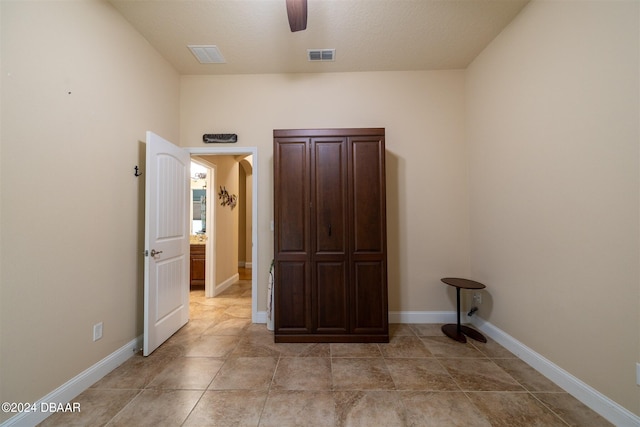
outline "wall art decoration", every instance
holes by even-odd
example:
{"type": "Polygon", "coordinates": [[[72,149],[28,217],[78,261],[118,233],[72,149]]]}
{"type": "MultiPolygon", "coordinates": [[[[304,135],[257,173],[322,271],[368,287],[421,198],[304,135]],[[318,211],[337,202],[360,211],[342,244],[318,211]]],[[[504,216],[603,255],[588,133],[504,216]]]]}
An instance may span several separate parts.
{"type": "Polygon", "coordinates": [[[225,187],[221,186],[220,185],[220,190],[218,193],[219,200],[221,200],[220,204],[224,207],[224,206],[228,206],[233,210],[235,207],[237,203],[237,196],[234,194],[229,194],[225,187]]]}

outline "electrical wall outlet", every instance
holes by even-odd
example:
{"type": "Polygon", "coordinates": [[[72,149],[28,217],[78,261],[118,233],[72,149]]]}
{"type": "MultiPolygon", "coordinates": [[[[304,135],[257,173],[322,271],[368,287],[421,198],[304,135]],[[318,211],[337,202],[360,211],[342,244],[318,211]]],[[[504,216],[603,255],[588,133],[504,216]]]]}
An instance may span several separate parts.
{"type": "Polygon", "coordinates": [[[473,301],[474,305],[480,305],[482,302],[482,294],[479,292],[475,292],[473,295],[473,301]]]}
{"type": "Polygon", "coordinates": [[[94,342],[102,338],[103,332],[103,322],[99,322],[93,326],[93,340],[94,342]]]}

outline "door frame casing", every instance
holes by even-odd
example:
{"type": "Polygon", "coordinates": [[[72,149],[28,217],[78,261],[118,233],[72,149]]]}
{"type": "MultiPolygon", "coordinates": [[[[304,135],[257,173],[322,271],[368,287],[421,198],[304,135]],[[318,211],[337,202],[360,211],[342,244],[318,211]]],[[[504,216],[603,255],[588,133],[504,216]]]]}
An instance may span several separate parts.
{"type": "Polygon", "coordinates": [[[242,147],[231,147],[226,146],[222,147],[183,147],[191,156],[210,155],[253,155],[252,190],[252,285],[252,323],[260,323],[257,307],[258,302],[257,291],[257,275],[259,268],[258,245],[258,194],[259,190],[258,177],[258,150],[256,146],[242,147]]]}

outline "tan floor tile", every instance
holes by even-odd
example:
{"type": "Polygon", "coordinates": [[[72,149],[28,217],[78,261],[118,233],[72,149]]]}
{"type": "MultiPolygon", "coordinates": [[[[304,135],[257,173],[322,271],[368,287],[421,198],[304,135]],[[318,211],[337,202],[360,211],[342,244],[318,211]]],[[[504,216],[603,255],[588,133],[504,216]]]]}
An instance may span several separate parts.
{"type": "Polygon", "coordinates": [[[464,391],[524,391],[524,388],[508,374],[488,359],[440,359],[441,363],[453,378],[457,385],[464,391]]]}
{"type": "Polygon", "coordinates": [[[92,388],[109,389],[143,389],[150,383],[157,374],[161,372],[165,365],[163,359],[150,359],[138,354],[133,356],[93,385],[92,388]]]}
{"type": "Polygon", "coordinates": [[[391,338],[398,336],[417,336],[413,329],[409,325],[405,324],[389,324],[389,334],[391,338]]]}
{"type": "Polygon", "coordinates": [[[264,409],[263,414],[260,419],[260,427],[283,427],[288,426],[323,427],[338,426],[338,422],[336,410],[336,406],[332,392],[328,391],[292,391],[270,390],[264,409]]]}
{"type": "Polygon", "coordinates": [[[251,323],[250,319],[245,319],[233,317],[230,317],[226,319],[217,322],[208,328],[202,333],[205,335],[243,335],[245,330],[251,323]]]}
{"type": "Polygon", "coordinates": [[[138,395],[109,423],[109,427],[129,427],[133,426],[140,427],[150,427],[180,425],[183,423],[202,395],[204,391],[180,390],[145,390],[138,395]]]}
{"type": "Polygon", "coordinates": [[[492,361],[508,373],[526,389],[530,391],[563,392],[563,390],[554,383],[520,359],[495,359],[492,361]]]}
{"type": "Polygon", "coordinates": [[[266,335],[270,336],[273,341],[274,332],[267,329],[267,325],[265,324],[251,323],[245,331],[246,336],[247,335],[266,335]]]}
{"type": "Polygon", "coordinates": [[[360,427],[382,426],[387,427],[402,426],[406,426],[406,415],[404,407],[401,402],[398,393],[394,391],[348,391],[344,392],[335,392],[334,397],[336,404],[339,425],[347,427],[360,427]]]}
{"type": "Polygon", "coordinates": [[[126,406],[141,391],[137,390],[114,390],[88,389],[72,400],[80,404],[80,412],[66,413],[54,413],[38,425],[41,427],[50,427],[59,426],[72,427],[97,426],[104,425],[126,406]]]}
{"type": "Polygon", "coordinates": [[[601,427],[612,426],[612,424],[572,396],[567,393],[533,393],[533,395],[549,408],[569,425],[578,427],[601,427]]]}
{"type": "Polygon", "coordinates": [[[330,343],[331,357],[365,358],[376,357],[381,357],[382,355],[377,344],[371,343],[330,343]]]}
{"type": "Polygon", "coordinates": [[[379,358],[332,358],[332,373],[334,390],[392,390],[395,386],[392,378],[383,359],[379,358]]]}
{"type": "Polygon", "coordinates": [[[287,357],[298,356],[310,356],[316,350],[321,350],[316,343],[275,343],[273,334],[257,333],[259,334],[247,334],[242,337],[237,347],[230,356],[235,357],[276,357],[283,356],[287,357]]]}
{"type": "Polygon", "coordinates": [[[398,357],[405,358],[409,357],[410,358],[431,357],[432,355],[421,339],[415,336],[397,336],[391,338],[389,343],[377,344],[382,354],[386,358],[393,358],[398,357]]]}
{"type": "Polygon", "coordinates": [[[471,402],[463,392],[419,392],[401,392],[400,394],[403,404],[406,409],[407,426],[458,427],[491,427],[490,423],[487,419],[471,402]]]}
{"type": "Polygon", "coordinates": [[[202,320],[207,321],[211,323],[215,323],[220,321],[225,318],[225,313],[226,307],[211,306],[203,304],[195,304],[190,311],[190,318],[193,320],[202,320]]]}
{"type": "Polygon", "coordinates": [[[234,336],[225,336],[203,335],[186,351],[185,356],[188,357],[209,357],[218,358],[225,357],[233,351],[238,344],[241,338],[234,336]]]}
{"type": "Polygon", "coordinates": [[[441,329],[444,324],[411,324],[407,325],[415,332],[415,334],[421,337],[430,337],[434,336],[437,337],[441,337],[445,336],[441,329]]]}
{"type": "Polygon", "coordinates": [[[233,305],[224,310],[224,314],[232,316],[238,318],[242,318],[250,320],[252,315],[250,303],[248,307],[244,305],[233,305]]]}
{"type": "Polygon", "coordinates": [[[329,358],[304,357],[281,357],[278,363],[271,387],[271,390],[332,390],[331,362],[329,358]]]}
{"type": "Polygon", "coordinates": [[[486,356],[469,343],[460,343],[446,336],[441,336],[439,337],[422,337],[421,339],[432,355],[436,357],[459,358],[482,358],[486,356]]]}
{"type": "Polygon", "coordinates": [[[488,357],[493,358],[516,358],[516,356],[512,353],[506,349],[490,338],[487,338],[487,342],[483,343],[472,339],[469,339],[470,344],[476,348],[482,353],[488,357]]]}
{"type": "Polygon", "coordinates": [[[467,394],[476,407],[482,412],[494,427],[566,427],[566,424],[549,410],[530,394],[526,392],[520,393],[488,392],[473,392],[467,394]]]}
{"type": "Polygon", "coordinates": [[[296,357],[330,357],[331,353],[330,348],[330,343],[310,343],[301,352],[296,355],[296,357]]]}
{"type": "Polygon", "coordinates": [[[147,388],[162,389],[182,389],[205,390],[224,363],[224,359],[206,358],[183,357],[173,361],[165,367],[166,368],[153,379],[147,388]]]}
{"type": "Polygon", "coordinates": [[[183,427],[210,427],[245,426],[257,426],[260,419],[260,415],[262,411],[267,394],[266,390],[261,391],[249,390],[231,390],[227,391],[206,391],[183,425],[183,427]]]}
{"type": "Polygon", "coordinates": [[[203,319],[195,319],[190,317],[189,321],[177,332],[169,339],[173,339],[177,336],[184,334],[189,335],[199,335],[206,329],[211,326],[211,322],[203,319]]]}
{"type": "Polygon", "coordinates": [[[150,357],[165,359],[163,363],[169,363],[176,358],[183,357],[188,349],[192,346],[194,342],[198,340],[198,337],[186,337],[188,336],[179,337],[173,336],[154,351],[150,357]]]}
{"type": "Polygon", "coordinates": [[[252,334],[243,336],[234,350],[232,354],[233,357],[279,357],[280,353],[274,342],[274,339],[272,335],[260,334],[252,334]]]}
{"type": "Polygon", "coordinates": [[[208,390],[225,390],[238,389],[267,390],[269,387],[274,374],[277,362],[277,358],[267,357],[235,357],[228,358],[211,384],[208,390]]]}
{"type": "Polygon", "coordinates": [[[385,362],[394,382],[396,390],[414,390],[437,391],[460,391],[460,388],[456,385],[451,376],[442,366],[438,360],[422,358],[416,359],[408,359],[397,358],[393,359],[387,359],[385,362]]]}

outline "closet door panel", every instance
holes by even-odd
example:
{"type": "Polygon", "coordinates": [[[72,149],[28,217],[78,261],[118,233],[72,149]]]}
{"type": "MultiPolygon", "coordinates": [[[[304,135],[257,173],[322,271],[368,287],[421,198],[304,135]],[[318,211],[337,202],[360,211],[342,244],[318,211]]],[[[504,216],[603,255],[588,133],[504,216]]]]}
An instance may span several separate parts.
{"type": "Polygon", "coordinates": [[[310,305],[310,293],[308,287],[309,281],[307,263],[291,261],[277,263],[276,268],[278,280],[277,286],[274,287],[276,305],[278,308],[275,312],[275,323],[276,331],[280,332],[299,333],[307,333],[311,332],[310,305]]]}
{"type": "Polygon", "coordinates": [[[317,262],[315,282],[317,286],[314,293],[314,305],[316,325],[316,331],[319,333],[347,333],[349,329],[348,324],[349,317],[348,312],[348,303],[349,299],[347,283],[347,267],[345,262],[337,261],[339,262],[317,262]]]}
{"type": "Polygon", "coordinates": [[[351,300],[352,314],[351,318],[352,334],[375,334],[388,335],[387,273],[386,268],[386,202],[385,197],[384,136],[353,136],[349,142],[351,222],[351,300]]]}
{"type": "Polygon", "coordinates": [[[311,332],[311,252],[309,199],[310,167],[308,138],[283,138],[274,140],[274,254],[275,262],[274,274],[275,332],[285,334],[305,334],[311,332]]]}
{"type": "Polygon", "coordinates": [[[388,333],[388,319],[387,298],[386,275],[385,266],[382,261],[363,261],[354,263],[353,269],[352,292],[352,332],[357,334],[388,333]]]}
{"type": "Polygon", "coordinates": [[[353,253],[383,253],[385,249],[386,234],[385,225],[386,218],[384,170],[384,144],[380,138],[354,137],[351,141],[350,165],[351,179],[351,198],[353,214],[352,219],[353,227],[353,253]]]}
{"type": "Polygon", "coordinates": [[[276,250],[279,254],[288,253],[307,253],[309,248],[309,197],[308,193],[309,185],[309,164],[307,139],[298,139],[286,140],[277,140],[274,146],[274,178],[275,186],[274,193],[276,250]]]}
{"type": "Polygon", "coordinates": [[[347,190],[346,159],[346,138],[328,139],[313,139],[313,151],[312,166],[314,170],[313,182],[313,212],[315,244],[315,254],[346,254],[346,221],[347,207],[346,196],[347,190]]]}

